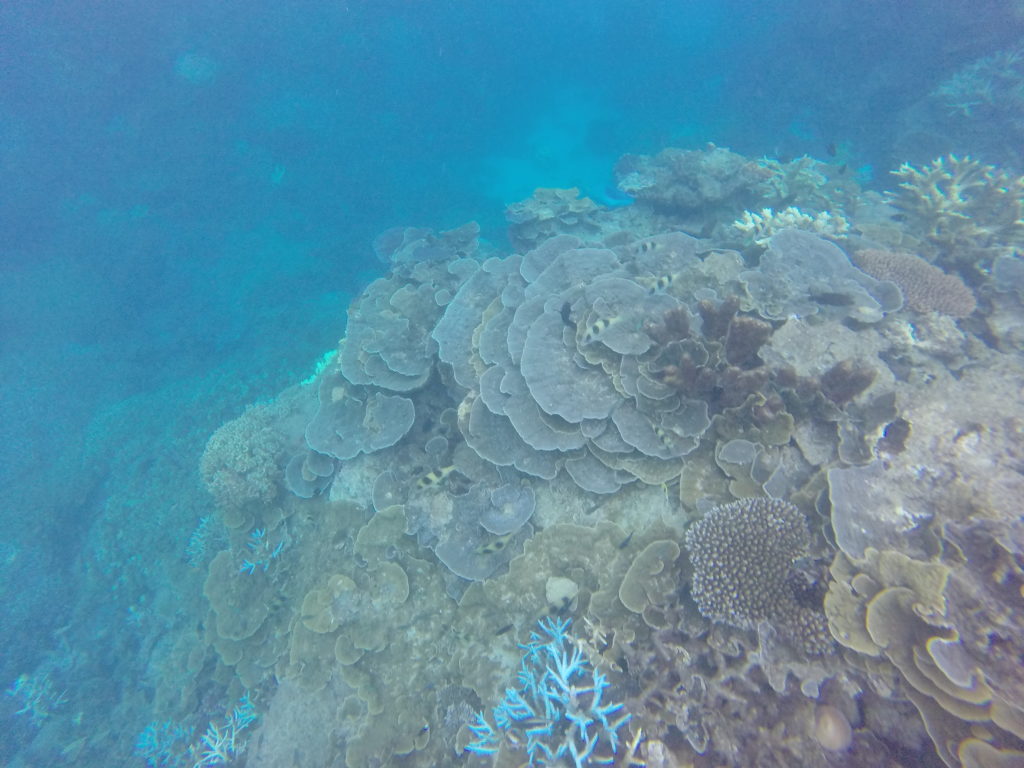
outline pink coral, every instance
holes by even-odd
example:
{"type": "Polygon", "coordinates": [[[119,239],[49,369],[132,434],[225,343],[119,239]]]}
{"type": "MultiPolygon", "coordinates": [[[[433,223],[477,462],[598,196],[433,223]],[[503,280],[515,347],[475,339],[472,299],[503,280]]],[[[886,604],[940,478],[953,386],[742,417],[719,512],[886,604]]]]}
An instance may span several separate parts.
{"type": "Polygon", "coordinates": [[[966,317],[976,309],[976,300],[970,288],[957,276],[948,274],[916,255],[910,253],[872,249],[865,249],[855,253],[851,259],[861,270],[880,280],[888,280],[899,286],[908,307],[920,312],[936,311],[956,317],[966,317]]]}

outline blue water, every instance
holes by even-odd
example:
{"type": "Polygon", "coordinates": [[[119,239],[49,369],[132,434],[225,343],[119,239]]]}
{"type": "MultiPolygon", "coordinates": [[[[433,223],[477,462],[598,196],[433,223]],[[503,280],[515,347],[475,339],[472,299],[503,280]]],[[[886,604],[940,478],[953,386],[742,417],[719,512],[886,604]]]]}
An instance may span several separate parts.
{"type": "MultiPolygon", "coordinates": [[[[345,331],[347,307],[387,267],[373,254],[373,237],[392,226],[422,226],[441,231],[475,219],[486,242],[508,253],[504,207],[543,187],[577,187],[601,204],[622,204],[612,171],[619,156],[718,145],[753,158],[811,157],[845,167],[869,188],[892,188],[888,172],[905,162],[922,165],[945,153],[969,154],[1014,173],[1024,172],[1018,113],[992,120],[960,120],[928,99],[939,84],[970,63],[1016,44],[1024,32],[1024,10],[1001,0],[977,2],[694,2],[389,0],[321,2],[13,2],[0,4],[0,565],[3,640],[0,687],[13,686],[21,674],[46,673],[66,699],[36,723],[21,713],[19,696],[0,697],[0,762],[9,765],[143,765],[134,748],[138,732],[173,709],[159,692],[169,648],[207,619],[202,571],[189,567],[182,554],[197,520],[215,512],[197,471],[203,446],[217,427],[307,377],[345,331]]],[[[241,695],[209,677],[176,716],[199,722],[241,695]]]]}

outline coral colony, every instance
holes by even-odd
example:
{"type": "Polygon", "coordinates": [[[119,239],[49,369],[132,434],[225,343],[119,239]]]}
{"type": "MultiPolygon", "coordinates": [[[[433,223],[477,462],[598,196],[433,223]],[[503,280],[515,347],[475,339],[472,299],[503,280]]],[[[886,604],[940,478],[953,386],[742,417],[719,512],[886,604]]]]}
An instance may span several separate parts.
{"type": "Polygon", "coordinates": [[[543,635],[532,631],[529,642],[519,646],[525,651],[517,678],[520,687],[506,689],[504,700],[492,710],[493,725],[479,712],[470,727],[477,739],[466,747],[470,751],[485,755],[495,754],[504,740],[511,748],[524,750],[532,765],[552,765],[566,757],[571,758],[575,766],[612,764],[620,744],[619,730],[630,718],[630,714],[620,714],[622,703],[603,703],[603,693],[609,683],[604,675],[591,667],[567,633],[569,621],[550,618],[540,620],[539,627],[543,635]]]}
{"type": "Polygon", "coordinates": [[[23,674],[6,690],[6,694],[20,700],[22,705],[15,713],[28,715],[34,725],[38,726],[56,710],[64,705],[67,699],[64,691],[58,692],[54,686],[48,674],[44,673],[32,675],[23,674]]]}
{"type": "Polygon", "coordinates": [[[192,742],[195,728],[182,726],[171,721],[160,723],[150,723],[140,734],[136,743],[135,752],[152,768],[202,768],[227,765],[242,753],[246,743],[240,736],[258,717],[254,705],[246,694],[225,714],[223,724],[219,725],[211,721],[198,741],[192,742]]]}
{"type": "Polygon", "coordinates": [[[279,556],[284,546],[284,539],[280,541],[273,547],[267,539],[265,529],[255,529],[250,533],[247,545],[252,553],[251,558],[245,558],[238,571],[252,575],[258,568],[265,572],[269,569],[271,562],[279,556]]]}

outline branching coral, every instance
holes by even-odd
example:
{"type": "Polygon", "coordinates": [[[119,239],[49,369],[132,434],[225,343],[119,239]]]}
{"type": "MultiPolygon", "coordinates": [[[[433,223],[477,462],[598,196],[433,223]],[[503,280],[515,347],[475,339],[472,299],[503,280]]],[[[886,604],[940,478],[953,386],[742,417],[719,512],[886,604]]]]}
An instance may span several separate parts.
{"type": "Polygon", "coordinates": [[[623,727],[630,719],[630,715],[621,711],[623,704],[604,701],[608,679],[588,663],[568,632],[569,620],[541,619],[539,632],[533,632],[529,642],[521,646],[525,652],[517,676],[518,686],[507,688],[505,698],[492,712],[493,724],[480,712],[470,727],[476,738],[466,749],[479,754],[516,754],[528,758],[531,765],[552,766],[568,765],[568,759],[575,766],[612,764],[625,738],[623,727]]]}
{"type": "Polygon", "coordinates": [[[991,250],[1002,252],[1024,245],[1024,177],[1017,176],[970,158],[950,155],[935,159],[930,165],[917,168],[905,163],[893,173],[899,180],[899,189],[889,195],[891,204],[905,219],[906,226],[915,234],[923,238],[933,249],[937,261],[961,266],[970,265],[991,250]]]}
{"type": "Polygon", "coordinates": [[[849,231],[849,222],[840,214],[832,214],[827,211],[816,212],[812,215],[791,206],[777,212],[770,208],[764,208],[758,213],[744,210],[743,215],[733,223],[733,227],[748,240],[758,245],[766,245],[773,235],[785,228],[795,228],[830,237],[841,237],[849,231]]]}

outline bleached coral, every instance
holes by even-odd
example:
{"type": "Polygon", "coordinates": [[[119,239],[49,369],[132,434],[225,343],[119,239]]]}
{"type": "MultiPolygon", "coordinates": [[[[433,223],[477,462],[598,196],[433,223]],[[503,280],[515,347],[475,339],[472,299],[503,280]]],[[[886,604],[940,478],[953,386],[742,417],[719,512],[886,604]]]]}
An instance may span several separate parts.
{"type": "Polygon", "coordinates": [[[773,235],[785,228],[794,228],[812,232],[819,235],[830,237],[842,237],[849,231],[849,223],[844,216],[826,211],[816,212],[812,215],[792,206],[777,212],[770,208],[763,208],[760,213],[747,211],[733,223],[733,227],[757,245],[765,245],[773,235]]]}

